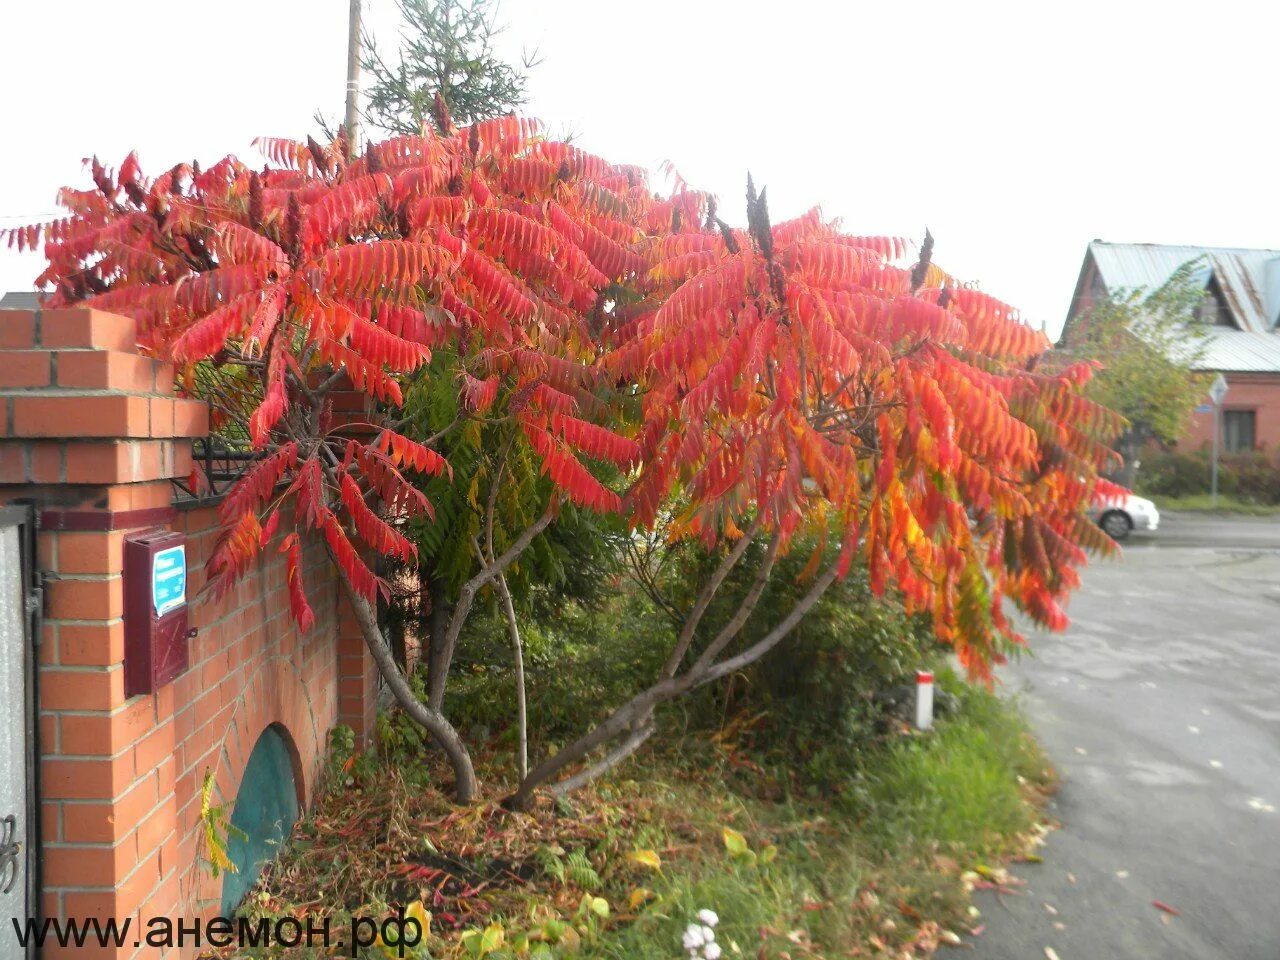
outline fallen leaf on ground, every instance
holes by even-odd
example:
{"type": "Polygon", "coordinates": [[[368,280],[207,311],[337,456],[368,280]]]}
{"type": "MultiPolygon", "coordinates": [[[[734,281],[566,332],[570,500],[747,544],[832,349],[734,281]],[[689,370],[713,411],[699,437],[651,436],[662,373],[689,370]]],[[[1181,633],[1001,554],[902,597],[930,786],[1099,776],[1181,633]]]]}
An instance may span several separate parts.
{"type": "Polygon", "coordinates": [[[1053,948],[1046,946],[1044,949],[1044,953],[1047,959],[1048,960],[1060,960],[1059,956],[1053,948]]]}
{"type": "Polygon", "coordinates": [[[651,849],[638,849],[628,854],[628,859],[637,864],[656,871],[661,871],[662,866],[662,862],[658,853],[651,849]]]}
{"type": "Polygon", "coordinates": [[[943,855],[937,855],[934,859],[935,865],[940,872],[949,875],[961,873],[960,865],[954,858],[943,855]]]}
{"type": "Polygon", "coordinates": [[[1044,901],[1043,905],[1044,909],[1051,915],[1058,915],[1058,910],[1054,906],[1044,901]]]}
{"type": "Polygon", "coordinates": [[[1116,877],[1121,880],[1126,879],[1130,876],[1129,871],[1125,870],[1118,870],[1115,874],[1116,877]]]}
{"type": "Polygon", "coordinates": [[[1158,909],[1168,914],[1175,916],[1180,916],[1181,914],[1179,910],[1159,900],[1153,900],[1152,905],[1158,909]]]}
{"type": "Polygon", "coordinates": [[[1067,873],[1068,882],[1072,884],[1076,884],[1076,879],[1075,875],[1071,873],[1067,873]]]}
{"type": "Polygon", "coordinates": [[[1055,930],[1061,932],[1066,930],[1066,925],[1061,922],[1056,921],[1052,924],[1055,930]]]}

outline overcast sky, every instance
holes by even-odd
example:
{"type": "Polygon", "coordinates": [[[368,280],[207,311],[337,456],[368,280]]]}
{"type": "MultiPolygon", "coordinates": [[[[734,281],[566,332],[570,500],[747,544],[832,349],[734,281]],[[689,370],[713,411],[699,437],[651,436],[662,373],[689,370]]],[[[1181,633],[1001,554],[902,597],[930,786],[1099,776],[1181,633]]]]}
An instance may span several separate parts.
{"type": "MultiPolygon", "coordinates": [[[[1272,3],[1018,2],[701,2],[697,0],[503,0],[506,49],[537,48],[544,61],[531,75],[529,112],[611,160],[656,166],[669,159],[689,182],[719,194],[724,215],[740,221],[746,172],[768,188],[775,222],[817,204],[852,231],[917,237],[932,229],[939,265],[1019,307],[1029,321],[1057,333],[1089,239],[1119,241],[1280,247],[1275,52],[1280,13],[1272,3]]],[[[206,165],[230,151],[258,164],[249,142],[257,135],[305,136],[316,108],[338,115],[344,91],[347,0],[222,0],[213,6],[139,0],[44,0],[43,4],[7,2],[0,11],[0,123],[0,226],[54,215],[57,187],[86,182],[79,160],[95,152],[114,165],[136,147],[147,172],[197,157],[206,165]]],[[[29,289],[41,259],[0,250],[0,289],[29,289]]],[[[397,21],[393,0],[364,0],[377,35],[392,42],[397,21]]]]}

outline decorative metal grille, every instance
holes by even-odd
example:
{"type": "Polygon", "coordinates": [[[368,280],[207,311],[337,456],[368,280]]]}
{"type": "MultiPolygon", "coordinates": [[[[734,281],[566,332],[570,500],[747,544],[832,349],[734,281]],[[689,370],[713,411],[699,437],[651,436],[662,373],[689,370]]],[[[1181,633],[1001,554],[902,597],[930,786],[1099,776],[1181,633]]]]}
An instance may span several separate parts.
{"type": "Polygon", "coordinates": [[[231,446],[221,437],[211,435],[193,440],[192,457],[203,470],[208,486],[202,490],[193,489],[188,477],[173,479],[175,505],[181,506],[221,499],[254,462],[260,458],[261,452],[231,446]]]}

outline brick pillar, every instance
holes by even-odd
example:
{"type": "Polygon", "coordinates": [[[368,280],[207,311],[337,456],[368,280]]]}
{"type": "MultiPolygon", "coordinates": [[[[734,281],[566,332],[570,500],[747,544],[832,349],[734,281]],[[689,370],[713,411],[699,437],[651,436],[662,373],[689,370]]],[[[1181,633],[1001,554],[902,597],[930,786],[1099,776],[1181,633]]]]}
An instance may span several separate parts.
{"type": "MultiPolygon", "coordinates": [[[[338,698],[339,722],[351,727],[355,731],[358,743],[367,742],[373,733],[376,718],[379,675],[348,601],[343,596],[339,601],[339,627],[337,647],[338,663],[338,698]]],[[[358,435],[368,443],[373,430],[368,426],[373,414],[373,402],[363,393],[352,389],[334,389],[331,395],[334,427],[344,427],[348,435],[358,435]]]]}
{"type": "Polygon", "coordinates": [[[355,731],[358,743],[367,743],[373,732],[376,719],[379,675],[349,604],[343,596],[339,601],[337,652],[338,720],[355,731]]]}
{"type": "MultiPolygon", "coordinates": [[[[40,647],[39,710],[41,760],[43,908],[46,916],[135,918],[178,915],[176,832],[173,687],[126,699],[123,685],[122,544],[130,531],[171,525],[174,515],[170,478],[190,472],[190,438],[207,433],[207,409],[202,402],[174,398],[171,366],[137,355],[133,320],[96,311],[80,309],[0,312],[0,502],[34,504],[38,515],[38,564],[46,579],[46,606],[40,647]]],[[[134,956],[133,945],[119,950],[68,949],[67,957],[134,956]]],[[[46,959],[65,955],[61,948],[45,947],[46,959]]]]}

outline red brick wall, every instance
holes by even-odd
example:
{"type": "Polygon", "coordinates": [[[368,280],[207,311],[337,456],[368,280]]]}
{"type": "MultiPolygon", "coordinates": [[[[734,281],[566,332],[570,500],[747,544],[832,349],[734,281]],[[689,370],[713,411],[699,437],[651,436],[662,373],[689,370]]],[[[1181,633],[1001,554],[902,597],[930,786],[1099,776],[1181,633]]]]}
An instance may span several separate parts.
{"type": "MultiPolygon", "coordinates": [[[[215,777],[217,802],[230,804],[255,742],[268,725],[280,724],[295,753],[295,778],[301,806],[310,801],[329,731],[336,722],[338,657],[334,653],[338,618],[338,586],[320,542],[312,538],[305,547],[303,575],[317,619],[311,630],[301,636],[289,614],[284,557],[270,549],[249,575],[221,600],[208,598],[192,607],[189,624],[198,631],[190,646],[190,669],[175,681],[171,730],[168,737],[174,757],[178,863],[187,868],[177,885],[177,903],[215,912],[221,896],[221,880],[214,881],[199,861],[205,856],[200,835],[200,795],[206,771],[215,777]]],[[[173,526],[188,535],[188,560],[195,590],[203,583],[203,567],[218,534],[217,510],[204,508],[185,512],[173,526]]]]}
{"type": "MultiPolygon", "coordinates": [[[[1229,389],[1223,404],[1223,410],[1255,410],[1255,436],[1257,447],[1273,454],[1280,446],[1280,374],[1260,373],[1227,373],[1226,377],[1229,389]]],[[[1179,450],[1192,451],[1211,445],[1212,440],[1212,415],[1208,413],[1193,414],[1186,437],[1178,443],[1179,450]]]]}
{"type": "MultiPolygon", "coordinates": [[[[310,802],[329,731],[338,722],[350,723],[363,737],[372,729],[375,707],[375,672],[317,541],[304,548],[304,578],[317,623],[301,636],[289,617],[283,558],[270,548],[246,578],[221,600],[199,595],[204,565],[218,533],[214,507],[174,510],[171,478],[190,471],[190,439],[207,431],[204,405],[174,397],[171,367],[136,354],[132,321],[93,311],[0,312],[0,503],[31,503],[39,516],[37,565],[47,578],[38,685],[43,909],[46,916],[135,918],[211,916],[219,906],[221,882],[208,873],[199,814],[201,789],[207,771],[216,783],[214,800],[231,808],[248,755],[265,727],[277,723],[293,748],[300,802],[310,802]],[[187,534],[189,625],[197,630],[190,646],[190,667],[175,682],[147,695],[124,697],[123,545],[127,535],[160,527],[187,534]]],[[[154,956],[130,947],[115,951],[72,949],[65,956],[154,956]]],[[[48,959],[64,954],[46,947],[48,959]]]]}

